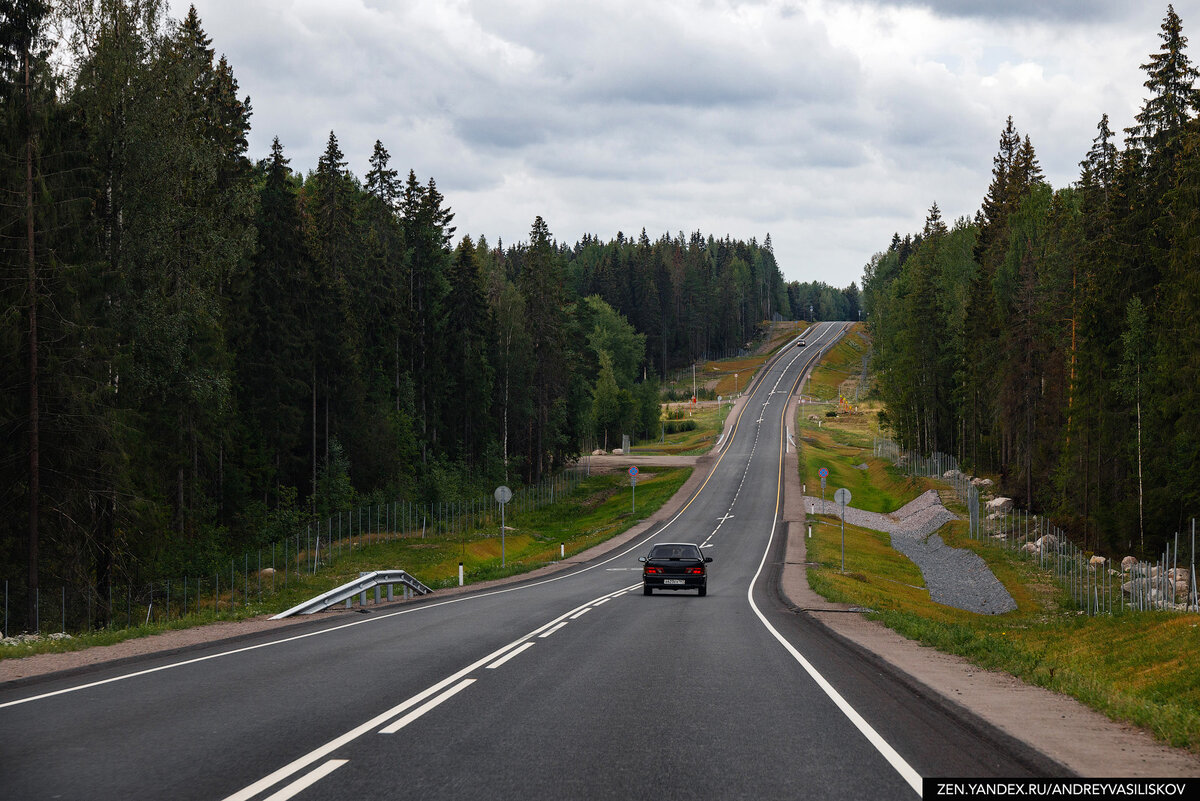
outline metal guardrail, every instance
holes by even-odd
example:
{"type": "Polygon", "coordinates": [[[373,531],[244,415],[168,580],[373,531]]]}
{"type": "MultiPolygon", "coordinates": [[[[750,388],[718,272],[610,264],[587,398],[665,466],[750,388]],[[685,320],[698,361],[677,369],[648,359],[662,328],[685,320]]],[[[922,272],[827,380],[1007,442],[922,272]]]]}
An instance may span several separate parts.
{"type": "Polygon", "coordinates": [[[403,570],[385,570],[364,573],[357,579],[275,615],[270,619],[281,619],[297,614],[312,614],[344,602],[349,606],[355,594],[361,596],[361,602],[365,606],[368,591],[374,589],[376,604],[380,602],[379,587],[387,586],[389,602],[393,599],[393,587],[397,584],[404,585],[406,598],[410,593],[423,595],[431,593],[431,589],[403,570]]]}

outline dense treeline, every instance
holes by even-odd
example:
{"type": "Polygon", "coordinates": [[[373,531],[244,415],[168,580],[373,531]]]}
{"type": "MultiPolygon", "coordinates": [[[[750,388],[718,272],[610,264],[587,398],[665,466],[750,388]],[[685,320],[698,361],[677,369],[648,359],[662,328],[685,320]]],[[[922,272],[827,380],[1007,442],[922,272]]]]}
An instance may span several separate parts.
{"type": "Polygon", "coordinates": [[[1034,509],[1054,515],[1092,549],[1159,553],[1165,539],[1186,530],[1200,509],[1200,213],[1200,99],[1179,16],[1170,6],[1161,29],[1162,46],[1143,67],[1149,94],[1120,148],[1105,114],[1076,184],[1055,191],[1044,181],[1030,138],[1020,136],[1010,118],[1001,135],[991,184],[978,214],[948,227],[935,203],[920,234],[898,237],[867,265],[862,294],[876,347],[876,366],[888,424],[905,447],[952,453],[976,470],[999,473],[1005,491],[1034,509]]]}
{"type": "Polygon", "coordinates": [[[304,514],[324,513],[373,496],[426,501],[543,476],[591,442],[658,431],[658,376],[702,356],[744,346],[765,318],[791,316],[792,300],[769,245],[694,235],[558,244],[539,216],[526,242],[507,247],[455,235],[454,215],[433,179],[400,176],[382,142],[376,142],[365,177],[352,175],[333,131],[314,170],[294,170],[279,140],[257,165],[247,155],[251,108],[224,57],[218,58],[193,8],[181,22],[169,19],[161,0],[75,0],[53,9],[38,0],[0,0],[0,91],[3,95],[0,231],[3,359],[0,400],[0,576],[16,576],[27,566],[30,589],[42,574],[80,587],[199,567],[228,550],[253,547],[292,529],[304,514]]]}

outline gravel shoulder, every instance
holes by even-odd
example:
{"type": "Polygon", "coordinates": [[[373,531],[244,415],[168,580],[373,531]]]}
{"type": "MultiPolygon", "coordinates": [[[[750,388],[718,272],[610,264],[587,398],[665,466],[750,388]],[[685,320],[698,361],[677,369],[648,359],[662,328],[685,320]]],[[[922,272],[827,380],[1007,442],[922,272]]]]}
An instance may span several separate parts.
{"type": "MultiPolygon", "coordinates": [[[[967,710],[1082,777],[1156,778],[1200,776],[1200,756],[1161,744],[1143,730],[1111,720],[1070,697],[1024,683],[1010,674],[982,669],[960,657],[944,654],[900,635],[876,621],[869,620],[848,605],[830,602],[811,590],[807,578],[805,530],[809,502],[802,493],[796,453],[788,453],[785,459],[785,518],[788,534],[781,588],[795,610],[904,673],[945,704],[967,710]]],[[[789,419],[795,418],[795,400],[788,412],[789,419]]]]}
{"type": "MultiPolygon", "coordinates": [[[[941,604],[981,614],[1000,614],[1017,609],[1015,601],[979,555],[971,551],[947,546],[935,531],[957,517],[944,506],[935,490],[929,490],[895,512],[885,515],[846,506],[846,522],[853,525],[890,534],[892,546],[919,567],[932,600],[941,604]]],[[[808,509],[822,508],[839,514],[838,506],[815,497],[806,496],[804,500],[808,509]]]]}

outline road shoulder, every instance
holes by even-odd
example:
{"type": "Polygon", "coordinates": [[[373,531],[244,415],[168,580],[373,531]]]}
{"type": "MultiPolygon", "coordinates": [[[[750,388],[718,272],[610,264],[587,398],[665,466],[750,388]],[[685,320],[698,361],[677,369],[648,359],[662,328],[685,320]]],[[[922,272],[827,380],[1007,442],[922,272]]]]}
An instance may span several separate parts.
{"type": "MultiPolygon", "coordinates": [[[[796,452],[790,450],[785,459],[785,492],[786,552],[780,583],[782,594],[798,611],[835,634],[872,653],[951,705],[964,708],[1004,732],[1081,776],[1135,778],[1200,776],[1200,758],[1185,750],[1164,746],[1143,730],[1111,720],[1070,697],[1024,683],[1010,674],[985,670],[960,657],[946,654],[903,637],[877,621],[869,620],[848,605],[829,602],[808,587],[806,557],[806,520],[796,452]]],[[[795,398],[790,403],[786,419],[795,420],[795,398]]]]}

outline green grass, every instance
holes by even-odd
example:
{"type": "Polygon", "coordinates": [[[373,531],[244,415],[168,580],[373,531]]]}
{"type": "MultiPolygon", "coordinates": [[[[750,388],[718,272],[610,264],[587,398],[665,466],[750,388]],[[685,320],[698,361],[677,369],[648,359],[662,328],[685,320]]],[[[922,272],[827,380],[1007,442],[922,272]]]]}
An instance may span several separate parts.
{"type": "MultiPolygon", "coordinates": [[[[506,565],[501,566],[501,540],[498,526],[456,535],[381,539],[341,550],[333,563],[314,574],[289,572],[285,589],[282,572],[275,577],[275,593],[267,593],[263,602],[256,601],[257,576],[250,579],[250,600],[243,599],[241,586],[232,600],[227,587],[221,592],[219,613],[214,617],[211,595],[199,614],[125,628],[104,629],[61,640],[43,640],[26,644],[0,647],[0,659],[25,657],[34,654],[78,650],[222,620],[233,620],[278,612],[348,582],[367,570],[402,568],[432,588],[457,586],[458,564],[463,561],[465,583],[473,583],[527,572],[560,559],[560,547],[568,558],[623,532],[656,511],[680,489],[692,472],[692,468],[646,468],[639,473],[634,514],[628,477],[623,474],[596,475],[583,480],[578,488],[554,503],[529,512],[507,514],[504,548],[506,565]]],[[[134,620],[143,619],[147,611],[134,609],[134,620]]]]}
{"type": "MultiPolygon", "coordinates": [[[[1013,552],[970,538],[965,520],[945,525],[938,533],[949,546],[969,548],[980,555],[1018,603],[1016,611],[996,616],[981,615],[932,603],[917,567],[890,546],[889,535],[846,526],[846,573],[841,572],[841,531],[837,516],[818,516],[808,548],[810,587],[828,599],[875,610],[868,615],[913,640],[965,658],[984,668],[1006,671],[1028,683],[1072,696],[1113,719],[1140,726],[1165,743],[1200,753],[1200,676],[1194,664],[1200,649],[1200,616],[1161,612],[1131,613],[1091,617],[1081,614],[1049,573],[1013,552]]],[[[827,497],[840,485],[851,489],[853,506],[888,513],[940,481],[908,478],[871,455],[869,437],[875,426],[873,409],[867,404],[863,415],[824,418],[821,426],[802,420],[801,477],[808,482],[809,494],[819,494],[817,471],[822,465],[830,469],[827,497]],[[861,472],[852,466],[865,462],[870,469],[861,472]]],[[[818,370],[813,383],[836,388],[837,373],[818,370]]]]}
{"type": "MultiPolygon", "coordinates": [[[[698,425],[695,430],[666,435],[658,441],[645,442],[634,447],[632,452],[647,454],[698,455],[709,452],[719,437],[736,396],[745,393],[749,383],[760,368],[784,345],[808,327],[806,323],[777,323],[772,326],[769,337],[760,348],[761,352],[749,357],[708,361],[698,365],[695,378],[697,386],[708,388],[724,401],[700,401],[694,406],[689,402],[671,402],[663,405],[664,412],[683,411],[685,420],[693,420],[698,425]]],[[[691,394],[693,385],[691,371],[683,371],[664,390],[673,390],[678,394],[691,394]]]]}
{"type": "Polygon", "coordinates": [[[709,402],[705,401],[693,408],[690,403],[674,403],[664,404],[664,411],[682,411],[686,420],[694,421],[697,427],[693,430],[668,434],[658,441],[640,444],[631,449],[633,453],[648,454],[697,455],[706,453],[712,448],[719,436],[732,405],[730,402],[709,402]]]}

